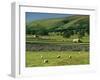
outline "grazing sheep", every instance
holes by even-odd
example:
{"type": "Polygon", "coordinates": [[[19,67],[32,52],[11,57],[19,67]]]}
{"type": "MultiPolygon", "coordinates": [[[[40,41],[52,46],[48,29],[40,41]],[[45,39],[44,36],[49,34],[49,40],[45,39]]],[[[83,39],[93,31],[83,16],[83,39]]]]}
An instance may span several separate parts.
{"type": "Polygon", "coordinates": [[[45,58],[44,63],[48,63],[48,60],[46,59],[45,58]]]}
{"type": "Polygon", "coordinates": [[[38,38],[40,36],[36,35],[33,35],[33,38],[38,38]]]}
{"type": "Polygon", "coordinates": [[[81,53],[79,52],[78,52],[79,54],[81,53]]]}
{"type": "Polygon", "coordinates": [[[60,58],[62,56],[58,55],[57,58],[60,58]]]}
{"type": "Polygon", "coordinates": [[[43,56],[41,56],[41,59],[43,59],[43,56]]]}
{"type": "Polygon", "coordinates": [[[77,38],[78,39],[73,39],[74,44],[75,43],[77,43],[81,42],[81,40],[77,38]]]}
{"type": "Polygon", "coordinates": [[[69,59],[73,58],[71,57],[73,56],[69,56],[69,59]]]}

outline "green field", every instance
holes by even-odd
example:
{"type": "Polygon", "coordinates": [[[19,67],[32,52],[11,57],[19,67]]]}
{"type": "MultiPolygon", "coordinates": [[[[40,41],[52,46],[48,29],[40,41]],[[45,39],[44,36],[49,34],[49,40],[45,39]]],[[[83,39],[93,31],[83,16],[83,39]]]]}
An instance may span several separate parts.
{"type": "MultiPolygon", "coordinates": [[[[45,36],[41,36],[37,38],[34,38],[33,35],[27,35],[26,38],[26,42],[29,43],[64,43],[65,44],[74,42],[73,41],[73,39],[77,38],[77,35],[74,35],[69,38],[65,38],[60,35],[53,35],[45,36]]],[[[89,36],[85,35],[87,36],[82,37],[81,39],[82,43],[86,43],[84,44],[89,43],[89,36]]]]}
{"type": "Polygon", "coordinates": [[[73,51],[75,52],[71,51],[49,51],[51,52],[47,51],[40,51],[42,52],[36,51],[34,51],[30,52],[32,51],[27,51],[26,54],[26,67],[31,67],[46,66],[54,66],[69,65],[78,65],[89,64],[89,53],[84,51],[79,51],[81,52],[77,51],[73,51]],[[46,63],[44,63],[45,58],[46,59],[49,61],[46,63]],[[58,55],[60,55],[60,58],[57,58],[58,55]],[[43,56],[43,58],[40,57],[43,56]],[[69,57],[70,55],[71,57],[72,58],[69,57]]]}

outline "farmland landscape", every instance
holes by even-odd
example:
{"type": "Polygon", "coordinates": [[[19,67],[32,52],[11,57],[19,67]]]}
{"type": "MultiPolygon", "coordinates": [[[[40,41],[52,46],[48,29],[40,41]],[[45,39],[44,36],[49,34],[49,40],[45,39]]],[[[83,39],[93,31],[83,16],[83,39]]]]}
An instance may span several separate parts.
{"type": "Polygon", "coordinates": [[[48,66],[58,66],[75,65],[82,65],[89,64],[89,31],[89,16],[87,15],[80,15],[66,14],[62,14],[44,13],[35,13],[27,12],[26,15],[26,59],[26,67],[31,67],[48,66]],[[31,16],[31,18],[28,17],[31,16]]]}

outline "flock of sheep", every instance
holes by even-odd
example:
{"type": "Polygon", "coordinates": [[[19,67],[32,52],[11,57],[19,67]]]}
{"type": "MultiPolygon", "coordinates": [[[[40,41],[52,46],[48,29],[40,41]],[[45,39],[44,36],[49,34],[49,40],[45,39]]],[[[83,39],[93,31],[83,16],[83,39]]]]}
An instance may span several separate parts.
{"type": "MultiPolygon", "coordinates": [[[[40,55],[41,59],[43,59],[43,63],[48,63],[49,61],[50,60],[46,59],[42,56],[41,57],[40,55]]],[[[57,55],[56,58],[60,59],[62,57],[59,55],[57,55]]],[[[72,56],[70,55],[67,57],[70,59],[72,59],[72,56]]],[[[79,52],[78,52],[79,54],[81,53],[79,52]]]]}
{"type": "MultiPolygon", "coordinates": [[[[41,56],[41,60],[42,58],[43,60],[43,63],[48,63],[49,62],[48,59],[44,59],[43,58],[43,56],[41,56]]],[[[57,58],[61,58],[60,54],[59,56],[58,54],[57,58]]],[[[69,59],[73,58],[71,57],[73,56],[68,56],[69,59]]]]}

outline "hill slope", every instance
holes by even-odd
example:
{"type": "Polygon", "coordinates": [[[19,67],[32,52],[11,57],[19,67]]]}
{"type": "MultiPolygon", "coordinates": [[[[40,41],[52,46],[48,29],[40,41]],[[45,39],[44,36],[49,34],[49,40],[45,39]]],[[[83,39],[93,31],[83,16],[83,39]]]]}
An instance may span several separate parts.
{"type": "Polygon", "coordinates": [[[46,33],[53,32],[62,32],[70,29],[71,30],[76,30],[77,33],[78,31],[84,29],[85,32],[89,33],[89,16],[87,15],[74,15],[72,16],[60,18],[56,18],[46,19],[34,21],[30,23],[26,24],[26,33],[29,34],[37,34],[37,32],[42,31],[39,33],[44,32],[48,32],[46,33]]]}

